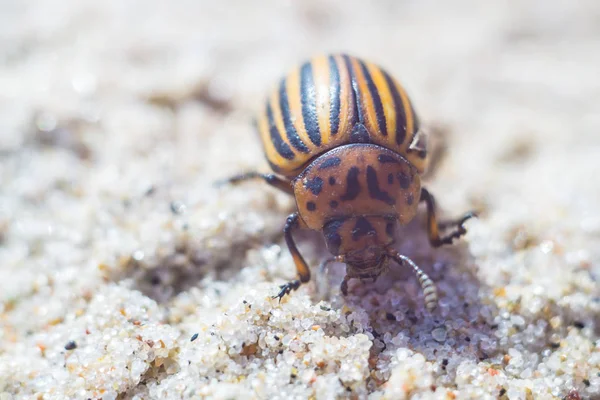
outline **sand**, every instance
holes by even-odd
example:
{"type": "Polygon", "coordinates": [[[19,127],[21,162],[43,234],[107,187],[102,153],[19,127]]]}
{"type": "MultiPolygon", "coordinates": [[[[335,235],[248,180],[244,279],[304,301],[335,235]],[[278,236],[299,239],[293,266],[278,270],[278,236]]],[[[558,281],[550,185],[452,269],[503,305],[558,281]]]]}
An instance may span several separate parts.
{"type": "Polygon", "coordinates": [[[600,273],[600,187],[597,176],[600,147],[600,5],[597,0],[566,1],[340,1],[129,1],[48,0],[1,3],[0,15],[0,399],[174,399],[178,398],[245,399],[600,399],[599,298],[597,279],[600,273]],[[299,246],[313,267],[314,280],[280,303],[271,299],[280,284],[294,277],[294,265],[282,239],[282,225],[294,206],[293,200],[259,182],[216,189],[215,181],[246,170],[269,171],[250,118],[286,70],[314,54],[343,51],[375,61],[403,82],[428,130],[446,142],[448,152],[425,184],[436,195],[443,216],[457,216],[470,209],[480,210],[480,218],[467,222],[468,234],[455,246],[434,250],[428,244],[422,215],[399,231],[398,250],[412,258],[437,282],[441,304],[434,315],[426,312],[418,282],[410,272],[398,267],[373,284],[352,281],[347,298],[339,293],[344,266],[336,263],[324,274],[315,268],[328,254],[318,233],[298,234],[299,246]]]}

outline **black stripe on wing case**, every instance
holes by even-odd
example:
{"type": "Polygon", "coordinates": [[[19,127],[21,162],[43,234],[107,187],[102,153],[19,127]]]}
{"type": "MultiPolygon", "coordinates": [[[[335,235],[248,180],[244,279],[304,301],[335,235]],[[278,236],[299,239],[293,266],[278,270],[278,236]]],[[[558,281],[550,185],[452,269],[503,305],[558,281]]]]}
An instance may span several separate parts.
{"type": "Polygon", "coordinates": [[[298,134],[291,120],[291,115],[286,87],[286,81],[285,79],[281,81],[279,92],[279,101],[286,134],[288,138],[290,143],[294,148],[303,153],[308,153],[309,150],[298,134]]]}
{"type": "Polygon", "coordinates": [[[294,159],[294,154],[288,145],[283,141],[274,121],[272,109],[270,103],[267,106],[267,112],[269,128],[270,136],[272,142],[278,153],[283,157],[289,160],[294,159]]]}
{"type": "Polygon", "coordinates": [[[375,110],[376,117],[379,130],[383,136],[387,136],[387,129],[385,116],[380,96],[377,88],[366,65],[360,60],[360,65],[372,99],[375,110]]]}
{"type": "Polygon", "coordinates": [[[350,123],[350,127],[354,127],[357,122],[363,122],[362,108],[360,105],[359,93],[358,95],[359,90],[355,75],[352,66],[351,57],[347,55],[342,55],[346,66],[347,72],[351,80],[351,83],[353,95],[353,101],[349,104],[351,104],[353,108],[353,113],[352,111],[353,118],[350,123]]]}
{"type": "Polygon", "coordinates": [[[340,98],[340,77],[338,68],[335,60],[333,56],[329,56],[330,78],[330,127],[331,137],[337,134],[339,128],[340,108],[341,99],[340,98]]]}
{"type": "Polygon", "coordinates": [[[394,81],[392,79],[385,71],[382,71],[391,94],[394,102],[394,106],[396,117],[396,125],[395,130],[396,140],[395,138],[397,144],[401,144],[404,142],[406,135],[406,117],[403,103],[400,95],[394,81]]]}
{"type": "Polygon", "coordinates": [[[300,75],[301,83],[300,91],[302,107],[302,115],[304,122],[305,128],[310,139],[315,146],[320,146],[321,142],[321,136],[318,123],[318,119],[316,105],[316,90],[313,77],[312,65],[309,61],[301,67],[300,75]]]}

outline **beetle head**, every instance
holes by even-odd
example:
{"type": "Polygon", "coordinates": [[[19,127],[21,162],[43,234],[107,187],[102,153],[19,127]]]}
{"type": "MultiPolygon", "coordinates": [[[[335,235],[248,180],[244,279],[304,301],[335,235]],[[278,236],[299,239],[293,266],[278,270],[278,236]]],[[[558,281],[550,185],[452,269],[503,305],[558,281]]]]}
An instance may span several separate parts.
{"type": "Polygon", "coordinates": [[[380,275],[387,266],[386,248],[393,243],[396,224],[395,219],[383,216],[356,216],[358,217],[340,218],[328,222],[323,228],[323,232],[329,251],[336,256],[342,256],[348,267],[347,274],[352,277],[369,278],[374,278],[380,275]]]}

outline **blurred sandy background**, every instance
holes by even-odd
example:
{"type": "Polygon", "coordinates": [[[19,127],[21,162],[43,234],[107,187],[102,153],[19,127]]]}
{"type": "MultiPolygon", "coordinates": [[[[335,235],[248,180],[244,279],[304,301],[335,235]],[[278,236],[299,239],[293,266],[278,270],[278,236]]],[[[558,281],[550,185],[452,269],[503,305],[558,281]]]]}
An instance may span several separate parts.
{"type": "MultiPolygon", "coordinates": [[[[47,1],[4,1],[0,3],[0,399],[135,398],[238,398],[507,399],[600,398],[599,305],[597,278],[600,273],[600,187],[598,177],[600,146],[600,4],[597,0],[566,1],[304,1],[47,1]],[[419,221],[401,230],[398,248],[418,262],[438,283],[442,305],[434,317],[424,312],[420,290],[412,274],[399,271],[375,284],[358,285],[346,300],[338,292],[344,267],[338,266],[280,304],[269,299],[281,283],[293,277],[295,268],[281,238],[281,227],[294,202],[259,182],[217,191],[211,183],[236,172],[267,168],[250,118],[283,73],[314,53],[343,51],[374,61],[403,82],[425,124],[447,139],[448,153],[428,184],[446,215],[457,215],[470,208],[482,209],[481,219],[469,223],[469,235],[456,247],[432,251],[419,221]]],[[[301,234],[301,247],[313,267],[325,256],[321,237],[301,234]]]]}

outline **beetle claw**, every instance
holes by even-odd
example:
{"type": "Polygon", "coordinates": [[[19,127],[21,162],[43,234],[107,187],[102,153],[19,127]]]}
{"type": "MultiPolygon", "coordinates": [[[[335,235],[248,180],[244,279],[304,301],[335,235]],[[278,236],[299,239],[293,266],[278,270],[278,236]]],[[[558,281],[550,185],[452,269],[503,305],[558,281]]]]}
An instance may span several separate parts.
{"type": "Polygon", "coordinates": [[[281,289],[277,295],[271,297],[274,299],[278,298],[280,303],[282,301],[281,300],[284,296],[289,294],[294,290],[298,289],[300,285],[300,281],[299,280],[295,280],[282,285],[280,285],[280,290],[281,289]]]}
{"type": "Polygon", "coordinates": [[[461,226],[467,221],[472,218],[478,218],[478,217],[477,213],[473,211],[470,211],[466,213],[465,214],[461,219],[459,223],[461,226]]]}

